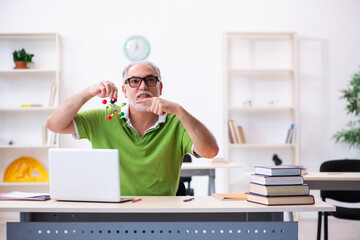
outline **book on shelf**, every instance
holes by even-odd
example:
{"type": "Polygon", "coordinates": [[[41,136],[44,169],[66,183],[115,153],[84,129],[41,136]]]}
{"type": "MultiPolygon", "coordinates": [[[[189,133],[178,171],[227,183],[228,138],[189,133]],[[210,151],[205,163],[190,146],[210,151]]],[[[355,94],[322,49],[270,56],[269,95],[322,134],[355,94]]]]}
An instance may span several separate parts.
{"type": "Polygon", "coordinates": [[[237,125],[237,124],[234,120],[230,120],[228,121],[229,129],[229,137],[230,143],[239,144],[244,144],[246,143],[244,133],[242,127],[237,125]]]}
{"type": "Polygon", "coordinates": [[[50,197],[49,193],[34,193],[24,192],[15,191],[11,192],[5,193],[0,194],[0,200],[29,200],[38,201],[42,201],[50,199],[50,197]]]}
{"type": "Polygon", "coordinates": [[[239,143],[239,139],[237,138],[236,131],[236,127],[235,129],[236,124],[234,120],[229,120],[228,123],[230,131],[231,137],[232,140],[234,144],[238,144],[239,143]]]}
{"type": "Polygon", "coordinates": [[[289,165],[280,165],[278,166],[255,166],[255,174],[257,174],[269,176],[290,176],[301,175],[301,166],[289,165]]]}
{"type": "Polygon", "coordinates": [[[211,195],[220,200],[228,201],[232,201],[247,200],[247,197],[245,193],[215,193],[211,195]]]}
{"type": "Polygon", "coordinates": [[[296,196],[292,195],[282,196],[264,196],[256,194],[248,193],[247,194],[247,201],[261,204],[270,206],[279,205],[310,205],[315,203],[315,199],[314,199],[313,195],[296,196]]]}
{"type": "Polygon", "coordinates": [[[53,83],[52,84],[50,95],[49,102],[49,107],[52,107],[54,103],[55,96],[56,90],[56,84],[55,82],[53,83]]]}
{"type": "Polygon", "coordinates": [[[238,131],[240,135],[240,139],[242,144],[245,144],[246,142],[242,126],[238,126],[238,131]]]}
{"type": "Polygon", "coordinates": [[[228,130],[229,142],[232,144],[236,143],[235,142],[233,136],[235,134],[232,134],[232,130],[230,125],[230,121],[229,123],[228,126],[229,124],[228,130]]]}
{"type": "Polygon", "coordinates": [[[249,192],[255,194],[267,196],[274,196],[293,195],[309,195],[310,191],[309,187],[307,184],[295,185],[263,185],[251,182],[249,185],[249,192]]]}
{"type": "Polygon", "coordinates": [[[21,104],[21,108],[26,108],[37,107],[41,107],[44,105],[38,104],[21,104]]]}
{"type": "Polygon", "coordinates": [[[251,176],[251,181],[254,183],[256,183],[264,185],[295,185],[304,184],[304,181],[302,176],[267,176],[263,175],[253,174],[251,176]]]}
{"type": "Polygon", "coordinates": [[[287,144],[291,144],[295,143],[295,137],[296,129],[295,124],[291,124],[291,126],[288,130],[286,139],[285,143],[287,144]]]}
{"type": "Polygon", "coordinates": [[[56,144],[56,136],[57,134],[53,132],[48,129],[47,128],[46,143],[47,145],[51,146],[55,144],[56,144]]]}
{"type": "Polygon", "coordinates": [[[42,126],[42,141],[43,145],[46,145],[47,143],[47,130],[46,126],[42,126]]]}

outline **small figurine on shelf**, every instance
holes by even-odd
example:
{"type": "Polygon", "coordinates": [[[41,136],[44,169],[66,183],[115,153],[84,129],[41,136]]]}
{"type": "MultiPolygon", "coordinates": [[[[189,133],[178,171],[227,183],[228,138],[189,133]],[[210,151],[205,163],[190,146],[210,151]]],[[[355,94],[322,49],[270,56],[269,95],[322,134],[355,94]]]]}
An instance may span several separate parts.
{"type": "Polygon", "coordinates": [[[276,166],[281,165],[282,164],[282,160],[279,158],[277,154],[274,154],[272,158],[272,159],[274,162],[276,166]]]}
{"type": "MultiPolygon", "coordinates": [[[[113,106],[113,110],[112,114],[107,116],[107,119],[110,120],[111,120],[114,115],[118,115],[119,114],[117,110],[115,108],[115,102],[117,102],[117,99],[110,99],[110,102],[113,106]]],[[[102,102],[103,104],[107,104],[107,100],[105,99],[103,99],[102,102]]],[[[120,112],[120,116],[123,116],[124,114],[124,112],[120,112]]]]}
{"type": "Polygon", "coordinates": [[[34,56],[34,54],[30,54],[26,53],[25,49],[23,47],[23,49],[16,51],[13,52],[13,58],[15,65],[14,69],[28,69],[28,63],[31,63],[34,56]]]}
{"type": "Polygon", "coordinates": [[[274,107],[279,101],[280,100],[270,100],[268,103],[270,107],[274,107]]]}
{"type": "Polygon", "coordinates": [[[252,107],[252,101],[250,100],[246,100],[248,101],[244,101],[243,104],[244,107],[252,107]]]}

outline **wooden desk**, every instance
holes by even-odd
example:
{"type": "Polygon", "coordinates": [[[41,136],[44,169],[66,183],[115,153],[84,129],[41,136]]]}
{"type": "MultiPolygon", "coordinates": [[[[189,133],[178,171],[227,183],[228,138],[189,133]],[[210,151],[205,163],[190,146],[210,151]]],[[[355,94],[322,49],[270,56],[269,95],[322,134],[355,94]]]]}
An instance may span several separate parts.
{"type": "Polygon", "coordinates": [[[312,211],[335,211],[334,207],[319,200],[313,205],[274,206],[270,207],[244,201],[221,201],[209,196],[196,197],[193,201],[183,202],[189,197],[142,197],[142,201],[134,203],[129,202],[123,203],[94,203],[46,201],[42,202],[30,201],[0,201],[0,212],[21,212],[21,222],[13,222],[7,223],[7,240],[64,239],[70,240],[75,239],[136,239],[140,240],[153,239],[191,240],[200,239],[212,240],[219,239],[268,239],[270,234],[270,239],[298,239],[298,227],[297,222],[283,222],[283,211],[297,211],[301,212],[312,211]]]}
{"type": "Polygon", "coordinates": [[[211,196],[214,192],[215,194],[215,169],[218,168],[240,168],[241,166],[240,164],[232,162],[215,162],[207,161],[205,160],[204,162],[200,163],[189,163],[185,162],[182,164],[181,171],[181,177],[203,176],[208,176],[209,178],[208,191],[208,195],[211,196]]]}
{"type": "Polygon", "coordinates": [[[360,190],[360,172],[310,172],[310,173],[303,175],[305,183],[309,185],[310,189],[315,190],[315,189],[324,190],[360,190]]]}

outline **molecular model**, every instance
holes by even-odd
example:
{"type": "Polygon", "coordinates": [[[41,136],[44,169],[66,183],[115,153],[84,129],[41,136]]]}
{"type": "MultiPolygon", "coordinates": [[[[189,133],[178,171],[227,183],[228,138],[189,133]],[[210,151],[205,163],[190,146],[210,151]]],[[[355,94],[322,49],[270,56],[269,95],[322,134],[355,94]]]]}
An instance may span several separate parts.
{"type": "MultiPolygon", "coordinates": [[[[110,102],[113,106],[113,112],[112,114],[107,116],[107,119],[110,120],[111,120],[114,115],[118,115],[119,114],[117,110],[115,108],[115,102],[117,102],[117,99],[110,99],[110,102]]],[[[107,104],[107,100],[105,99],[103,99],[102,102],[103,104],[107,104]]],[[[120,112],[120,116],[123,116],[124,114],[124,112],[120,112]]]]}

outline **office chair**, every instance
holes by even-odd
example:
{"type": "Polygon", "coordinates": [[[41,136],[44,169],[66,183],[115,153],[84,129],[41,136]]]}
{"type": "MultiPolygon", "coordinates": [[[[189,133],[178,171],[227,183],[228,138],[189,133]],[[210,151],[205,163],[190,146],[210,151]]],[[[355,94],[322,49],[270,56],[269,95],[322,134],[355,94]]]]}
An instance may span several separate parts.
{"type": "MultiPolygon", "coordinates": [[[[190,186],[190,183],[192,179],[191,177],[180,177],[179,186],[179,187],[177,191],[176,196],[185,196],[187,195],[194,196],[194,188],[193,190],[190,186]],[[187,187],[186,188],[185,183],[187,183],[187,187]]],[[[183,162],[191,162],[192,160],[190,155],[188,154],[186,154],[183,159],[183,162]]]]}
{"type": "MultiPolygon", "coordinates": [[[[354,220],[360,220],[360,208],[350,208],[344,207],[336,206],[336,212],[318,212],[318,218],[317,239],[320,240],[321,236],[321,232],[322,216],[324,216],[324,240],[328,240],[328,216],[333,216],[337,218],[343,219],[354,220]]],[[[360,160],[351,160],[345,159],[343,160],[333,160],[327,161],[321,164],[320,168],[320,172],[360,172],[360,160]]],[[[341,202],[354,203],[360,202],[360,191],[335,191],[321,190],[320,193],[322,200],[331,199],[341,202]]]]}

